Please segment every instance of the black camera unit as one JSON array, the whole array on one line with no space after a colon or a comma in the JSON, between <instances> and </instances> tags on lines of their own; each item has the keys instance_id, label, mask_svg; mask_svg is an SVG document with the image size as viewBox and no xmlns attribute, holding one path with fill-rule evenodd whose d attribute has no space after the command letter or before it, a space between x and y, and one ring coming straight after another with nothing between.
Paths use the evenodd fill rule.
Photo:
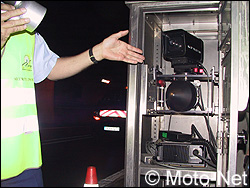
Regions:
<instances>
[{"instance_id":1,"label":"black camera unit","mask_svg":"<svg viewBox=\"0 0 250 188\"><path fill-rule=\"evenodd\" d=\"M166 31L162 33L163 49L163 57L166 61L170 61L171 62L171 66L177 74L180 74L185 72L190 73L195 68L200 66L198 65L203 63L203 56L204 52L203 51L204 45L202 40L182 29L178 29L176 30L172 30Z\"/></svg>"}]
</instances>

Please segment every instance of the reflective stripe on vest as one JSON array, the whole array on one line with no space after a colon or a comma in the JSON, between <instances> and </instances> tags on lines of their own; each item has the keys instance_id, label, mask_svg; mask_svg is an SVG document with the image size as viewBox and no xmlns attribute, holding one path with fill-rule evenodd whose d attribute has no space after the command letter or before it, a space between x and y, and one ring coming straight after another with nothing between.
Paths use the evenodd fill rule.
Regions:
<instances>
[{"instance_id":1,"label":"reflective stripe on vest","mask_svg":"<svg viewBox=\"0 0 250 188\"><path fill-rule=\"evenodd\" d=\"M4 53L1 60L1 180L10 178L18 175L27 169L38 168L42 165L40 140L38 124L36 103L33 73L33 58L35 39L35 34L31 35L26 32L21 32L18 34L14 35L7 41Z\"/></svg>"}]
</instances>

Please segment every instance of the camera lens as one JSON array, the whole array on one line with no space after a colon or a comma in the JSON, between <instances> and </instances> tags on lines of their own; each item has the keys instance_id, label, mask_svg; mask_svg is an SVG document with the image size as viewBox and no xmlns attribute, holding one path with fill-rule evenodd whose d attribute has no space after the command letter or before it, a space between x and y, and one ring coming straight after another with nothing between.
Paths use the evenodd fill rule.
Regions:
<instances>
[{"instance_id":1,"label":"camera lens","mask_svg":"<svg viewBox=\"0 0 250 188\"><path fill-rule=\"evenodd\" d=\"M197 93L196 89L193 84L187 81L173 81L169 86L167 89L166 94L166 103L169 109L172 110L181 112L182 111L187 111L193 108L196 103L197 97Z\"/></svg>"}]
</instances>

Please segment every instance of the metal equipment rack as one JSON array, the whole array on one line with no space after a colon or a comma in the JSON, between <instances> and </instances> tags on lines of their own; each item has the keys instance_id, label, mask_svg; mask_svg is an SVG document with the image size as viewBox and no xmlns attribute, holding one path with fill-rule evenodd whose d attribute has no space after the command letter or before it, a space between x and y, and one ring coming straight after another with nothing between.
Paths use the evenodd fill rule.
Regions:
<instances>
[{"instance_id":1,"label":"metal equipment rack","mask_svg":"<svg viewBox=\"0 0 250 188\"><path fill-rule=\"evenodd\" d=\"M127 106L125 160L125 186L131 187L145 185L144 177L150 170L154 170L158 172L161 178L162 187L166 185L166 181L164 177L168 173L174 176L177 172L181 172L182 177L188 174L197 175L197 179L207 177L210 185L221 186L226 185L221 176L221 174L226 177L228 172L232 175L238 172L236 164L237 160L238 116L238 111L243 111L246 107L248 102L249 74L245 69L249 69L248 53L249 47L249 28L248 1L132 1L125 1L126 5L130 8L130 44L142 49L146 58L144 64L132 65L128 65L128 81ZM181 167L171 168L145 163L149 159L144 157L145 153L145 141L149 139L157 140L159 136L159 130L165 130L172 116L176 119L171 122L171 127L176 130L186 133L190 131L189 125L195 123L203 136L207 137L207 131L204 125L203 115L208 118L217 142L217 169L209 167L198 168L196 167L186 169ZM170 67L170 63L162 58L162 32L174 29L183 29L204 40L204 55L205 53L204 66L208 71L208 75L174 75L173 69ZM167 84L177 77L182 77L192 82L197 81L201 85L204 96L205 110L192 110L181 113L170 110L164 105L159 105L159 88L157 85L157 80L164 80ZM163 74L156 74L158 70ZM229 186L234 186L230 181Z\"/></svg>"}]
</instances>

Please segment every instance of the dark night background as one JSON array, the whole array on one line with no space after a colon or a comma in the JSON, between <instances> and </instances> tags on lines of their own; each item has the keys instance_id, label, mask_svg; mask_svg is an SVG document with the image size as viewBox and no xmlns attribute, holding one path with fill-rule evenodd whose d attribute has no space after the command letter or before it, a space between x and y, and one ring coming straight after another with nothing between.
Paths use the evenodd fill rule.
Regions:
<instances>
[{"instance_id":1,"label":"dark night background","mask_svg":"<svg viewBox=\"0 0 250 188\"><path fill-rule=\"evenodd\" d=\"M93 139L95 122L93 119L93 111L97 109L104 97L117 91L122 92L126 97L127 71L128 63L104 60L97 65L93 65L75 76L62 80L54 82L47 79L36 85L36 93L42 146L44 186L83 186L84 183L87 166L94 165L97 169L98 180L102 179L120 170L124 167L124 142L125 144L124 127L122 133L108 133L108 137L102 136L97 140ZM51 50L58 54L60 57L71 56L78 54L101 42L107 37L122 30L129 29L129 9L124 1L36 1L47 8L47 12L42 22L36 30L41 34L47 43ZM111 80L109 86L100 82L102 78ZM128 43L128 35L120 39ZM113 134L119 134L118 138L112 136L118 136ZM125 105L120 107L125 109ZM121 99L125 101L125 97Z\"/></svg>"},{"instance_id":2,"label":"dark night background","mask_svg":"<svg viewBox=\"0 0 250 188\"><path fill-rule=\"evenodd\" d=\"M58 54L61 57L70 56L78 54L101 42L105 38L121 30L129 29L129 10L124 1L39 1L39 3L47 8L47 12L42 22L36 30L43 36L51 50ZM44 126L54 126L62 120L71 124L74 123L78 124L87 120L82 117L77 117L73 112L74 118L66 118L65 114L55 116L51 116L53 113L53 106L45 103L53 103L54 107L71 108L87 108L95 106L105 93L106 89L118 89L114 87L126 87L127 64L123 62L119 62L103 60L100 64L92 66L80 73L70 78L54 82L47 80L37 85L37 93L39 116L40 123ZM102 78L110 79L111 83L108 88L104 84L100 82ZM120 39L128 43L128 35ZM71 114L71 110L67 115Z\"/></svg>"}]
</instances>

